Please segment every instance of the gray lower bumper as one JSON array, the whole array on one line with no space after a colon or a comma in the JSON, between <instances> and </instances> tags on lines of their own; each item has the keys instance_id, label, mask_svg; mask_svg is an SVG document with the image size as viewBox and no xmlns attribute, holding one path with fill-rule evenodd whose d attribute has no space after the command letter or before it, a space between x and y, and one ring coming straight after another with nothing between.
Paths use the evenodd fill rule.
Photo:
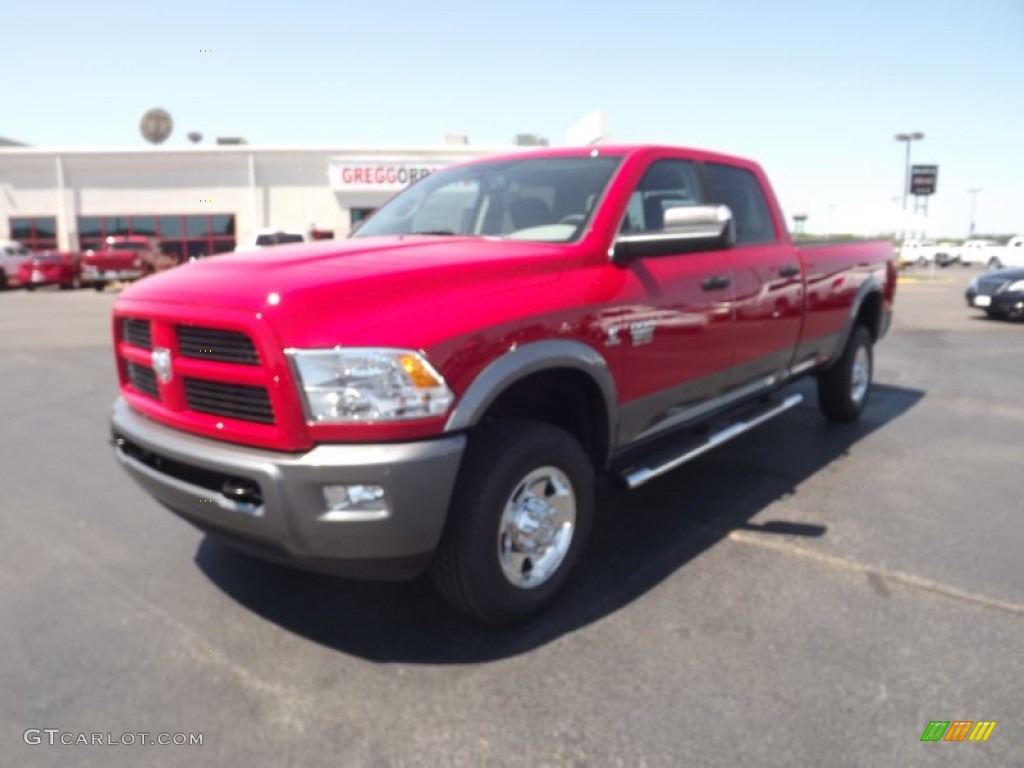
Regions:
<instances>
[{"instance_id":1,"label":"gray lower bumper","mask_svg":"<svg viewBox=\"0 0 1024 768\"><path fill-rule=\"evenodd\" d=\"M115 453L125 470L148 492L167 507L207 531L257 555L311 569L372 578L401 578L413 576L426 565L440 538L465 443L464 435L413 443L321 445L302 455L254 449L199 437L171 429L138 414L119 398L110 417ZM360 516L328 511L323 492L326 485L378 485L386 490L387 513ZM254 492L241 501L224 493L225 484L250 487Z\"/></svg>"},{"instance_id":2,"label":"gray lower bumper","mask_svg":"<svg viewBox=\"0 0 1024 768\"><path fill-rule=\"evenodd\" d=\"M89 280L94 281L105 280L103 281L126 280L133 280L141 277L145 272L141 269L119 270L101 270L87 267L83 269L83 277Z\"/></svg>"}]
</instances>

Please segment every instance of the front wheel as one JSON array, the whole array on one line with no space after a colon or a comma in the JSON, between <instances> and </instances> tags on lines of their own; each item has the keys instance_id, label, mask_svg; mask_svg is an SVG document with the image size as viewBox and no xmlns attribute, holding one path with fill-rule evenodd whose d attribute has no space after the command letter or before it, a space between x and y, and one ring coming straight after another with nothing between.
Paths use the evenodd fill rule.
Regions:
<instances>
[{"instance_id":1,"label":"front wheel","mask_svg":"<svg viewBox=\"0 0 1024 768\"><path fill-rule=\"evenodd\" d=\"M509 421L483 425L470 439L442 539L431 567L431 576L440 593L455 607L487 623L501 625L527 619L551 601L578 564L589 538L593 513L593 469L579 442L562 429L544 423L527 421Z\"/></svg>"},{"instance_id":2,"label":"front wheel","mask_svg":"<svg viewBox=\"0 0 1024 768\"><path fill-rule=\"evenodd\" d=\"M852 422L858 418L866 405L870 392L873 373L873 339L869 330L859 324L854 329L840 358L833 366L818 375L818 392L819 406L826 417L835 422Z\"/></svg>"}]
</instances>

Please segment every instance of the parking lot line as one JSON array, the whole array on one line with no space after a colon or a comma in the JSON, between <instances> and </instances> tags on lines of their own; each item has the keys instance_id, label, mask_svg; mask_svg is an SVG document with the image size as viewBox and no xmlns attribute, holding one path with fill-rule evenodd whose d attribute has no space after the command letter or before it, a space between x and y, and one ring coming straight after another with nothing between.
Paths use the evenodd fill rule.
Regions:
<instances>
[{"instance_id":1,"label":"parking lot line","mask_svg":"<svg viewBox=\"0 0 1024 768\"><path fill-rule=\"evenodd\" d=\"M997 599L960 589L908 573L870 566L852 560L818 552L795 545L789 542L773 539L743 531L731 531L728 536L730 540L749 545L775 550L807 559L835 568L850 572L866 574L870 578L881 578L955 599L1006 612L1024 615L1024 605Z\"/></svg>"}]
</instances>

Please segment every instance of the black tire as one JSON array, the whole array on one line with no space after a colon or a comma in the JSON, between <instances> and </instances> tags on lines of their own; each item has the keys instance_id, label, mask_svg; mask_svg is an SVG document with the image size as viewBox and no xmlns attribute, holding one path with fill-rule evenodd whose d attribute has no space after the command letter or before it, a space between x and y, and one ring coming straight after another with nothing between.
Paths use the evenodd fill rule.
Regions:
<instances>
[{"instance_id":1,"label":"black tire","mask_svg":"<svg viewBox=\"0 0 1024 768\"><path fill-rule=\"evenodd\" d=\"M998 320L1003 320L1009 318L1009 313L1003 312L996 310L990 309L986 309L985 312L987 316L991 319Z\"/></svg>"},{"instance_id":2,"label":"black tire","mask_svg":"<svg viewBox=\"0 0 1024 768\"><path fill-rule=\"evenodd\" d=\"M458 479L445 530L429 571L438 591L455 607L489 624L506 625L526 619L545 607L555 596L580 561L590 535L594 503L594 472L580 444L564 430L544 423L528 421L505 421L482 426L471 435ZM529 588L515 585L504 572L499 542L511 542L502 532L502 515L533 471L554 468L567 478L576 502L575 521L565 555L543 582ZM528 578L533 563L527 556L522 573Z\"/></svg>"},{"instance_id":3,"label":"black tire","mask_svg":"<svg viewBox=\"0 0 1024 768\"><path fill-rule=\"evenodd\" d=\"M26 291L30 292L34 291L36 287L34 284L29 283L24 286Z\"/></svg>"},{"instance_id":4,"label":"black tire","mask_svg":"<svg viewBox=\"0 0 1024 768\"><path fill-rule=\"evenodd\" d=\"M827 418L835 422L846 423L854 421L858 418L869 400L873 373L873 339L869 330L861 325L856 325L840 358L835 364L818 375L818 397L820 409ZM863 383L859 378L855 381L855 364L861 364L866 358L867 372L866 388L860 396L855 383Z\"/></svg>"},{"instance_id":5,"label":"black tire","mask_svg":"<svg viewBox=\"0 0 1024 768\"><path fill-rule=\"evenodd\" d=\"M74 276L69 283L63 283L59 286L61 290L76 290L80 288L82 284L81 280L78 276Z\"/></svg>"},{"instance_id":6,"label":"black tire","mask_svg":"<svg viewBox=\"0 0 1024 768\"><path fill-rule=\"evenodd\" d=\"M91 284L96 292L102 292L105 288L105 282L99 281L95 281Z\"/></svg>"}]
</instances>

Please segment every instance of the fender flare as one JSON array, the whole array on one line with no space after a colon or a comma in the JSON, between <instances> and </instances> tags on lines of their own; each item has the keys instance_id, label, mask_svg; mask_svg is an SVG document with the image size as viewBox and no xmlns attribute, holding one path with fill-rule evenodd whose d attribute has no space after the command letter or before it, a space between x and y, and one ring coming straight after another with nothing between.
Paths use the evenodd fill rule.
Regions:
<instances>
[{"instance_id":1,"label":"fender flare","mask_svg":"<svg viewBox=\"0 0 1024 768\"><path fill-rule=\"evenodd\" d=\"M822 369L831 367L842 355L853 332L856 322L864 303L870 296L877 294L883 301L880 305L880 314L884 305L884 294L883 287L875 277L869 277L858 289L851 304L849 312L839 336L838 343L831 353L828 360ZM878 326L880 330L883 326L881 314L878 319Z\"/></svg>"},{"instance_id":2,"label":"fender flare","mask_svg":"<svg viewBox=\"0 0 1024 768\"><path fill-rule=\"evenodd\" d=\"M616 441L617 424L616 411L618 400L615 382L606 361L598 351L583 343L569 340L544 340L516 347L488 364L477 376L459 399L444 428L445 433L467 430L477 424L497 398L511 386L535 373L559 368L580 371L597 385L606 413L609 435L606 461Z\"/></svg>"}]
</instances>

